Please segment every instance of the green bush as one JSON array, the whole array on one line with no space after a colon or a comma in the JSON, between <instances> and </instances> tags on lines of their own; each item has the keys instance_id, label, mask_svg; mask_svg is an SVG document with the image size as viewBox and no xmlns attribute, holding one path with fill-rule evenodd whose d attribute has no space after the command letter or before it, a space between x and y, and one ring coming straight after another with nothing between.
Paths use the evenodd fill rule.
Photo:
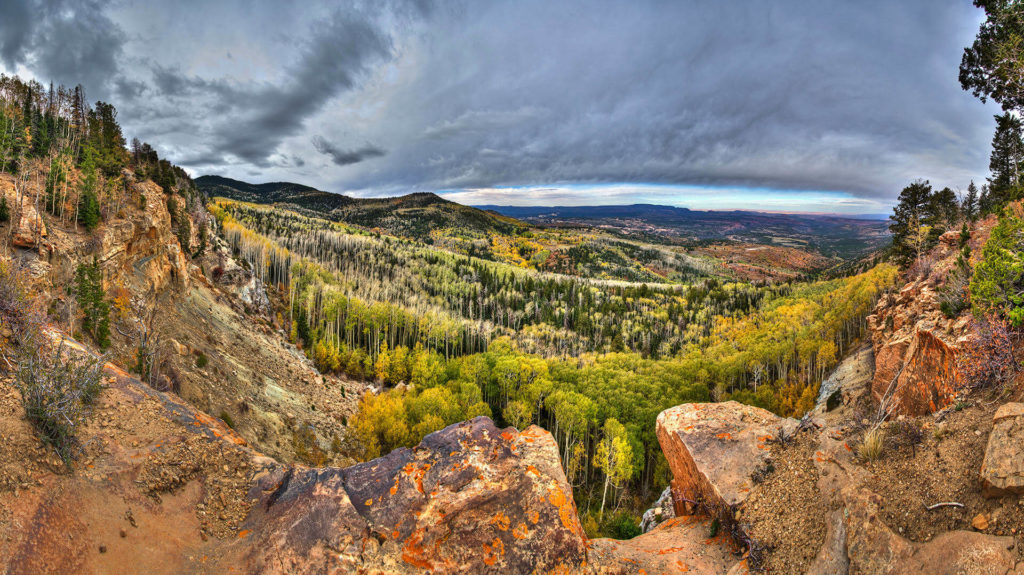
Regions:
<instances>
[{"instance_id":1,"label":"green bush","mask_svg":"<svg viewBox=\"0 0 1024 575\"><path fill-rule=\"evenodd\" d=\"M206 367L208 364L208 357L204 353L200 353L196 360L196 366L201 369Z\"/></svg>"},{"instance_id":2,"label":"green bush","mask_svg":"<svg viewBox=\"0 0 1024 575\"><path fill-rule=\"evenodd\" d=\"M1021 251L1024 246L1024 220L1016 214L1006 211L1001 216L982 252L982 259L976 266L970 284L971 301L975 311L981 314L998 314L1008 319L1013 326L1024 326L1024 262Z\"/></svg>"}]
</instances>

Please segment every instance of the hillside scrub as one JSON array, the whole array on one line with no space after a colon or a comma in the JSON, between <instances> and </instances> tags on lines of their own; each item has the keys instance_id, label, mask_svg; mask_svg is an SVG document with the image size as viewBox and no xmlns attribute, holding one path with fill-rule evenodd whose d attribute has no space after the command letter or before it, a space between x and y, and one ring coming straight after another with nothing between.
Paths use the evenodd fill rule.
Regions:
<instances>
[{"instance_id":1,"label":"hillside scrub","mask_svg":"<svg viewBox=\"0 0 1024 575\"><path fill-rule=\"evenodd\" d=\"M70 467L77 447L77 429L86 411L102 389L101 381L104 362L101 358L81 357L66 349L63 341L53 351L46 346L39 350L32 350L21 359L16 378L16 385L20 393L26 417L35 428L42 441L54 450L63 462Z\"/></svg>"},{"instance_id":2,"label":"hillside scrub","mask_svg":"<svg viewBox=\"0 0 1024 575\"><path fill-rule=\"evenodd\" d=\"M1024 258L1021 253L1024 248L1024 215L1019 205L1013 205L1006 208L1000 216L998 224L993 228L990 236L982 250L981 260L975 267L970 286L972 306L979 314L999 314L1005 316L1014 327L1024 326Z\"/></svg>"}]
</instances>

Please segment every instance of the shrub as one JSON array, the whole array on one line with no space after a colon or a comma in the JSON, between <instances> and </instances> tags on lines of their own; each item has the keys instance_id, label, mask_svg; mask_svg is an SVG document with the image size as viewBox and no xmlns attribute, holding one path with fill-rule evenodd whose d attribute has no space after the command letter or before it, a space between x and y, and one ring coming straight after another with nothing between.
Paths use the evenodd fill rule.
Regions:
<instances>
[{"instance_id":1,"label":"shrub","mask_svg":"<svg viewBox=\"0 0 1024 575\"><path fill-rule=\"evenodd\" d=\"M196 360L196 366L201 369L206 367L208 364L208 357L204 353L200 353Z\"/></svg>"},{"instance_id":2,"label":"shrub","mask_svg":"<svg viewBox=\"0 0 1024 575\"><path fill-rule=\"evenodd\" d=\"M1017 372L1018 366L1015 357L1015 336L1006 320L993 316L973 320L971 330L975 335L961 344L957 359L957 383L962 387L974 389L990 386L1009 380Z\"/></svg>"},{"instance_id":3,"label":"shrub","mask_svg":"<svg viewBox=\"0 0 1024 575\"><path fill-rule=\"evenodd\" d=\"M908 419L904 419L895 423L891 428L890 441L896 447L900 447L905 446L910 447L914 456L916 456L916 447L924 439L924 434L921 428L914 422Z\"/></svg>"},{"instance_id":4,"label":"shrub","mask_svg":"<svg viewBox=\"0 0 1024 575\"><path fill-rule=\"evenodd\" d=\"M944 286L939 291L940 310L949 318L957 317L970 306L969 293L971 274L969 259L969 248L965 246L954 267L949 273Z\"/></svg>"},{"instance_id":5,"label":"shrub","mask_svg":"<svg viewBox=\"0 0 1024 575\"><path fill-rule=\"evenodd\" d=\"M218 417L229 427L233 429L235 428L235 424L232 417L226 410L222 410Z\"/></svg>"},{"instance_id":6,"label":"shrub","mask_svg":"<svg viewBox=\"0 0 1024 575\"><path fill-rule=\"evenodd\" d=\"M864 435L863 442L859 449L859 453L862 458L868 461L875 461L880 457L884 449L885 432L880 428L873 428Z\"/></svg>"},{"instance_id":7,"label":"shrub","mask_svg":"<svg viewBox=\"0 0 1024 575\"><path fill-rule=\"evenodd\" d=\"M43 355L38 351L28 354L22 361L16 379L16 384L21 394L26 417L35 428L44 444L52 447L64 463L70 467L77 444L76 431L85 410L95 400L102 388L102 375L104 360L100 358L83 357L64 351L63 340L52 356Z\"/></svg>"}]
</instances>

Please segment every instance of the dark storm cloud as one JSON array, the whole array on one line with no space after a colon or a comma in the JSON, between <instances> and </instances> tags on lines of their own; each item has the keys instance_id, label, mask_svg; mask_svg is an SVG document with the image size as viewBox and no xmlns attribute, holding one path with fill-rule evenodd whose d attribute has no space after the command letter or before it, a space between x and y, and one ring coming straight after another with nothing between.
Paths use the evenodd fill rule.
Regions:
<instances>
[{"instance_id":1,"label":"dark storm cloud","mask_svg":"<svg viewBox=\"0 0 1024 575\"><path fill-rule=\"evenodd\" d=\"M918 176L956 187L985 176L993 111L960 90L956 77L960 54L976 32L979 12L968 1L937 3L930 0L844 2L565 1L520 0L431 4L421 1L306 3L300 12L280 3L246 1L100 4L88 0L0 2L0 62L9 72L20 66L41 79L83 84L92 98L114 94L127 133L151 142L164 154L194 170L299 181L332 190L376 194L427 190L612 183L631 183L840 191L871 200L889 201L905 183Z\"/></svg>"},{"instance_id":2,"label":"dark storm cloud","mask_svg":"<svg viewBox=\"0 0 1024 575\"><path fill-rule=\"evenodd\" d=\"M341 149L326 140L320 136L313 136L312 142L316 150L322 154L329 156L334 164L340 166L355 164L370 158L380 157L385 155L385 151L375 146L367 145L357 149Z\"/></svg>"},{"instance_id":3,"label":"dark storm cloud","mask_svg":"<svg viewBox=\"0 0 1024 575\"><path fill-rule=\"evenodd\" d=\"M5 66L12 69L23 66L31 70L42 81L52 81L69 85L82 84L87 88L87 94L108 99L114 83L120 80L118 60L126 40L125 34L104 12L105 3L93 0L4 0L0 5L0 57Z\"/></svg>"}]
</instances>

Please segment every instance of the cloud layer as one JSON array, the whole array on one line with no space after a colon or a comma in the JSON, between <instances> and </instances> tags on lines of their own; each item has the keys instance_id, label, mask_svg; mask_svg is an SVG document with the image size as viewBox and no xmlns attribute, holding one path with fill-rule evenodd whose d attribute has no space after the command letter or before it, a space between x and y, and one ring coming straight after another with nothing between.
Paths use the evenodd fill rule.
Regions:
<instances>
[{"instance_id":1,"label":"cloud layer","mask_svg":"<svg viewBox=\"0 0 1024 575\"><path fill-rule=\"evenodd\" d=\"M50 81L84 84L90 97L114 100L129 136L138 136L196 173L215 173L253 180L292 180L339 192L378 195L430 189L484 200L551 187L594 201L620 201L629 184L666 186L678 194L665 202L684 204L689 193L745 188L767 197L782 189L788 198L805 190L818 211L819 198L854 198L877 210L914 177L957 187L985 176L993 110L961 91L955 77L960 53L976 31L979 14L966 0L941 7L930 1L798 2L751 3L586 1L421 2L308 3L301 12L276 2L101 3L89 0L11 0L0 5L0 67Z\"/></svg>"}]
</instances>

